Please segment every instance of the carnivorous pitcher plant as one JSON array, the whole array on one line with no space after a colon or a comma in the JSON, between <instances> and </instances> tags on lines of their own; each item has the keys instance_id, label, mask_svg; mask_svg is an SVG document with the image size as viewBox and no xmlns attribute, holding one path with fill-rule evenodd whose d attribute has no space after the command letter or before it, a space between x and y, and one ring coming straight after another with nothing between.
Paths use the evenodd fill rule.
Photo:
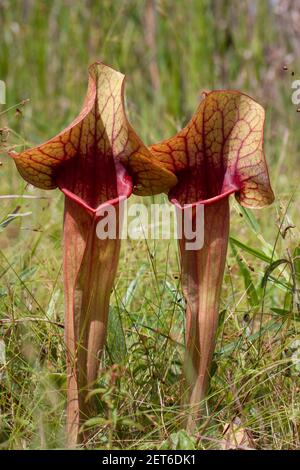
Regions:
<instances>
[{"instance_id":1,"label":"carnivorous pitcher plant","mask_svg":"<svg viewBox=\"0 0 300 470\"><path fill-rule=\"evenodd\" d=\"M215 345L215 337L218 318L220 295L225 265L229 230L229 196L234 193L238 202L245 207L260 208L273 202L274 196L271 188L263 150L264 110L260 105L249 97L237 91L214 91L206 94L190 122L174 137L151 147L151 151L159 162L163 163L164 167L176 175L178 182L168 193L170 201L182 211L192 208L192 217L196 223L196 205L204 204L204 246L198 250L187 250L184 226L181 231L183 235L179 242L181 261L181 277L182 287L186 300L186 353L184 367L183 403L188 405L187 420L187 429L193 430L199 411L199 404L205 396L210 373L210 367ZM180 217L180 223L184 225L184 218Z\"/></svg>"},{"instance_id":2,"label":"carnivorous pitcher plant","mask_svg":"<svg viewBox=\"0 0 300 470\"><path fill-rule=\"evenodd\" d=\"M144 195L167 192L170 200L182 212L192 207L191 217L195 218L197 204L204 204L204 245L202 249L187 250L183 218L182 237L179 241L182 274L182 286L186 301L186 354L184 368L183 403L188 405L187 426L192 431L199 413L199 405L207 390L215 338L229 232L229 196L234 193L239 203L247 207L262 207L271 203L274 198L269 179L263 151L264 109L249 97L237 91L215 91L206 94L197 111L187 126L172 138L147 148L139 138L127 120L124 108L124 76L101 63L94 63L89 70L89 86L82 111L72 124L54 138L36 147L18 154L11 152L19 171L26 181L40 188L51 189L58 187L65 194L64 239L64 278L66 311L65 320L65 334L67 353L68 392L67 397L67 428L69 445L74 445L85 438L80 431L81 422L93 414L93 404L87 397L97 378L100 357L105 342L110 295L117 267L120 246L119 227L115 227L117 237L98 239L95 228L109 206L113 206L118 216L121 209L120 202L134 193Z\"/></svg>"},{"instance_id":3,"label":"carnivorous pitcher plant","mask_svg":"<svg viewBox=\"0 0 300 470\"><path fill-rule=\"evenodd\" d=\"M63 245L64 249L65 335L67 354L67 433L69 446L73 446L85 439L84 434L79 432L82 422L93 414L93 402L87 400L88 394L96 380L101 354L105 343L110 295L117 268L120 247L119 228L120 202L130 196L135 185L137 194L156 194L165 190L176 181L176 177L159 163L153 160L150 152L143 144L127 120L124 105L124 75L101 63L95 63L89 67L89 80L87 93L82 110L76 119L64 130L54 138L36 147L20 153L10 152L20 173L26 181L37 187L45 189L59 188L65 194L65 205ZM106 213L107 206L114 206L116 213L115 239L110 238L98 239L96 232L96 225Z\"/></svg>"}]
</instances>

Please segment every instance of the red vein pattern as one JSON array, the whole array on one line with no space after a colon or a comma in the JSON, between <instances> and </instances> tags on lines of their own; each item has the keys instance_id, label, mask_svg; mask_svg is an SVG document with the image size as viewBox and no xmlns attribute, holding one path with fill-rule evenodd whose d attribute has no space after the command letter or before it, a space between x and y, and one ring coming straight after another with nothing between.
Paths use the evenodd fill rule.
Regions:
<instances>
[{"instance_id":1,"label":"red vein pattern","mask_svg":"<svg viewBox=\"0 0 300 470\"><path fill-rule=\"evenodd\" d=\"M87 93L82 110L78 116L66 129L50 140L36 147L20 153L10 152L16 163L18 170L25 180L37 187L45 189L52 189L66 185L70 191L93 208L103 202L118 196L118 190L124 187L118 188L118 171L121 165L126 168L127 178L131 178L136 186L135 192L142 195L156 194L167 190L175 184L177 180L174 174L166 169L154 159L150 151L142 142L131 126L126 116L124 102L124 75L101 63L95 63L89 67L89 81Z\"/></svg>"},{"instance_id":2,"label":"red vein pattern","mask_svg":"<svg viewBox=\"0 0 300 470\"><path fill-rule=\"evenodd\" d=\"M151 150L154 155L166 168L177 176L178 182L170 191L169 196L183 204L201 202L206 204L234 192L237 199L242 205L249 207L262 207L271 203L274 197L269 180L268 172L263 151L263 131L265 115L262 107L248 96L236 91L214 91L207 94L193 117L186 127L173 137L158 144L151 146Z\"/></svg>"}]
</instances>

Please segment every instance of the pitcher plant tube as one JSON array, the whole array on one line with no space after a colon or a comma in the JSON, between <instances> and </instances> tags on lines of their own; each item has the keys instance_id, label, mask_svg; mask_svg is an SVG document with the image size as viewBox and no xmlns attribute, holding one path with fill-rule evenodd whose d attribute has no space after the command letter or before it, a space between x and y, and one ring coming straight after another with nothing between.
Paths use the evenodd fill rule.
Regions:
<instances>
[{"instance_id":1,"label":"pitcher plant tube","mask_svg":"<svg viewBox=\"0 0 300 470\"><path fill-rule=\"evenodd\" d=\"M65 293L65 335L67 362L67 433L68 445L72 447L86 439L86 435L80 431L82 423L94 413L94 405L88 396L97 378L99 362L105 343L110 296L116 272L120 250L119 225L121 207L120 202L130 196L134 187L137 195L160 193L176 183L176 176L153 159L150 151L143 144L127 120L124 105L124 75L101 63L95 63L89 67L89 80L87 93L82 110L76 119L64 130L54 138L36 147L20 153L10 152L20 173L26 181L37 187L45 189L59 188L65 195L63 246L64 287ZM116 238L99 239L96 234L96 225L106 214L109 205L116 209Z\"/></svg>"},{"instance_id":2,"label":"pitcher plant tube","mask_svg":"<svg viewBox=\"0 0 300 470\"><path fill-rule=\"evenodd\" d=\"M197 204L204 204L204 246L200 250L188 250L182 226L183 237L179 241L179 246L181 261L181 279L183 292L186 299L186 348L182 396L183 404L187 405L186 414L187 430L193 431L201 410L200 403L204 398L208 387L212 357L214 351L222 282L224 273L229 231L229 196L233 193L240 204L249 208L260 208L272 203L274 198L269 179L263 148L263 139L265 115L264 109L250 97L237 91L214 91L206 94L188 125L173 137L151 147L151 152L161 164L178 178L178 182L168 193L170 201L177 206L179 211L185 211L190 207L191 217L195 218ZM184 218L180 217L180 223L184 226Z\"/></svg>"}]
</instances>

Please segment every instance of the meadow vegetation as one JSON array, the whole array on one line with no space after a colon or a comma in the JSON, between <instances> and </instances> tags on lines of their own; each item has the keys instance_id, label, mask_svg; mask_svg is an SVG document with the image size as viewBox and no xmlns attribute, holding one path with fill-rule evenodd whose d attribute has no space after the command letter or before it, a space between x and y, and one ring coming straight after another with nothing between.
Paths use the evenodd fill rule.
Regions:
<instances>
[{"instance_id":1,"label":"meadow vegetation","mask_svg":"<svg viewBox=\"0 0 300 470\"><path fill-rule=\"evenodd\" d=\"M184 351L184 303L180 289L178 253L175 240L124 240L111 306L107 344L97 389L98 415L85 424L96 431L89 444L90 448L143 449L217 449L232 441L232 429L238 429L235 446L268 449L299 449L300 295L300 164L300 114L291 99L293 81L300 78L300 2L284 0L243 1L207 0L128 0L74 1L0 0L0 79L6 82L7 101L0 111L0 449L63 448L65 441L64 431L66 390L61 236L62 230L63 198L59 191L42 191L25 184L7 154L9 147L19 151L54 136L78 114L86 90L88 65L98 59L126 74L126 103L131 122L146 144L160 141L182 128L195 110L204 90L230 88L247 93L266 107L265 150L276 200L272 206L259 211L244 210L231 200L231 237L223 286L217 343L207 404L208 416L201 423L192 437L183 432L179 385ZM149 203L167 200L165 195L147 199Z\"/></svg>"}]
</instances>

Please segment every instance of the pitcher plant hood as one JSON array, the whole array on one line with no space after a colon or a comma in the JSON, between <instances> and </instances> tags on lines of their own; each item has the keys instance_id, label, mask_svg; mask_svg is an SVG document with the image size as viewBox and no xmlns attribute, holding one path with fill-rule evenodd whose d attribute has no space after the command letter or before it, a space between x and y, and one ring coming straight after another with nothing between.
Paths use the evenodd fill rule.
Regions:
<instances>
[{"instance_id":1,"label":"pitcher plant hood","mask_svg":"<svg viewBox=\"0 0 300 470\"><path fill-rule=\"evenodd\" d=\"M119 194L129 195L134 184L136 194L144 195L159 194L175 184L177 180L174 174L163 167L159 162L154 160L150 151L142 142L131 126L126 116L124 101L124 75L101 63L94 63L89 68L89 78L87 94L81 112L69 126L55 137L40 145L20 153L10 152L20 173L26 181L41 189L53 189L57 187L71 197L75 197L79 203L83 203L93 209L103 201L113 199ZM121 170L122 166L126 169L126 173Z\"/></svg>"},{"instance_id":2,"label":"pitcher plant hood","mask_svg":"<svg viewBox=\"0 0 300 470\"><path fill-rule=\"evenodd\" d=\"M150 147L155 158L177 177L178 183L170 190L169 195L170 200L182 204L197 203L210 204L233 193L240 204L247 207L257 208L265 206L273 202L274 195L270 185L269 177L263 149L263 134L265 115L264 108L247 95L236 91L219 91L208 92L190 121L180 132L173 137Z\"/></svg>"}]
</instances>

